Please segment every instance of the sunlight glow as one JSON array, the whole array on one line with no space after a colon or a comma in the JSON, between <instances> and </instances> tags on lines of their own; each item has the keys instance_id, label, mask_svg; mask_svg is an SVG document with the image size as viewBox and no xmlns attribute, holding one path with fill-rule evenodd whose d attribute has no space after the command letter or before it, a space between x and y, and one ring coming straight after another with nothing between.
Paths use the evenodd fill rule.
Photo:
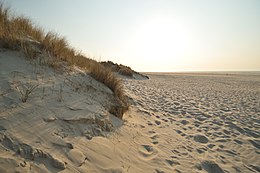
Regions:
<instances>
[{"instance_id":1,"label":"sunlight glow","mask_svg":"<svg viewBox=\"0 0 260 173\"><path fill-rule=\"evenodd\" d=\"M221 70L223 71L234 70L238 71L243 70L260 70L260 22L258 22L260 17L260 1L255 0L247 1L243 0L229 1L222 0L216 1L195 0L197 1L185 0L178 1L170 0L146 0L142 1L138 0L120 1L93 1L79 0L75 3L69 0L59 1L48 0L42 1L29 0L25 1L12 0L8 0L7 4L14 8L16 12L32 18L34 23L38 23L47 30L56 31L67 38L70 42L72 46L86 55L97 60L107 61L107 60L126 65L139 72L156 71L160 72L185 71L202 71Z\"/></svg>"},{"instance_id":2,"label":"sunlight glow","mask_svg":"<svg viewBox=\"0 0 260 173\"><path fill-rule=\"evenodd\" d=\"M149 62L150 65L155 67L159 65L163 65L168 66L172 61L179 62L184 61L183 57L185 56L185 50L187 50L191 42L187 31L178 21L171 18L164 17L160 16L161 17L157 17L150 18L150 19L143 23L139 26L131 37L129 45L130 45L134 57L138 57L142 62Z\"/></svg>"}]
</instances>

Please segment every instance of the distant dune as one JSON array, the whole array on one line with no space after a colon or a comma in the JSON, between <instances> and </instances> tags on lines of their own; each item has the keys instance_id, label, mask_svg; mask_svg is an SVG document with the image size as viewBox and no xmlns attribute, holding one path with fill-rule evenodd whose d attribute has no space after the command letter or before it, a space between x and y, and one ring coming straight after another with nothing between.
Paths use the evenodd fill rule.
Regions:
<instances>
[{"instance_id":1,"label":"distant dune","mask_svg":"<svg viewBox=\"0 0 260 173\"><path fill-rule=\"evenodd\" d=\"M110 69L114 72L118 74L119 75L129 78L136 79L149 79L149 77L142 74L133 70L129 67L121 64L114 63L110 61L104 61L102 62L101 63L101 64Z\"/></svg>"}]
</instances>

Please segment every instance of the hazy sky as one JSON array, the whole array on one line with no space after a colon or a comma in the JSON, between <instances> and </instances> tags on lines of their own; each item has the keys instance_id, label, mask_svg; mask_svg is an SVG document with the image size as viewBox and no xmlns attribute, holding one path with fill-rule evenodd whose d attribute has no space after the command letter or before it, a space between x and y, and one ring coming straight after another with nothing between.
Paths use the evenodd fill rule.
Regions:
<instances>
[{"instance_id":1,"label":"hazy sky","mask_svg":"<svg viewBox=\"0 0 260 173\"><path fill-rule=\"evenodd\" d=\"M48 30L57 31L68 39L71 45L81 50L87 55L98 60L109 60L127 65L138 71L180 71L211 70L260 70L260 0L73 0L6 0L5 4L11 6L14 11L18 14L22 14L29 17L36 23Z\"/></svg>"}]
</instances>

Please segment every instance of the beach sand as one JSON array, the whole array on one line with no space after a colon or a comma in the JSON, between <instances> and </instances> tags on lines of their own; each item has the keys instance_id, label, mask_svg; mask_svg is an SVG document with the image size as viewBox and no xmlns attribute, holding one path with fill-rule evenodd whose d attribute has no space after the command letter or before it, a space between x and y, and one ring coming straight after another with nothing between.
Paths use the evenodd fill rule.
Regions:
<instances>
[{"instance_id":1,"label":"beach sand","mask_svg":"<svg viewBox=\"0 0 260 173\"><path fill-rule=\"evenodd\" d=\"M259 172L260 170L260 113L260 77L259 73L186 73L159 74L154 73L150 76L151 80L141 81L126 81L126 85L134 101L136 110L142 114L142 124L143 130L140 131L150 137L150 143L144 143L151 148L156 157L151 158L140 156L152 162L158 160L157 172L208 172L212 173L219 172Z\"/></svg>"},{"instance_id":2,"label":"beach sand","mask_svg":"<svg viewBox=\"0 0 260 173\"><path fill-rule=\"evenodd\" d=\"M107 106L111 101L113 94L107 87L85 74L76 69L74 73L60 74L44 66L39 66L24 60L20 53L2 50L0 56L0 172L101 172L115 173L119 172L144 173L150 172L155 173L189 172L206 173L260 172L260 75L239 73L233 74L219 73L215 74L207 73L197 74L193 73L149 74L150 80L140 80L124 79L125 88L131 103L130 109L124 116L123 122L107 112ZM37 86L25 103L21 101L20 91L32 86Z\"/></svg>"}]
</instances>

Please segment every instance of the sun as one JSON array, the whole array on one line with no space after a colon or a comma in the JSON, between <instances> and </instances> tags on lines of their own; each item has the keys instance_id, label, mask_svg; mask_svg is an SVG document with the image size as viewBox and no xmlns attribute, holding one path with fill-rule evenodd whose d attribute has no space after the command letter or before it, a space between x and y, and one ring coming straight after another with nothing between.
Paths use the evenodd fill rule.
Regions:
<instances>
[{"instance_id":1,"label":"sun","mask_svg":"<svg viewBox=\"0 0 260 173\"><path fill-rule=\"evenodd\" d=\"M170 61L171 59L180 57L184 53L187 46L187 36L183 27L177 21L170 18L162 17L153 17L143 22L137 29L132 38L132 44L136 53L140 57L151 60L152 59L155 61L159 59L166 61Z\"/></svg>"}]
</instances>

